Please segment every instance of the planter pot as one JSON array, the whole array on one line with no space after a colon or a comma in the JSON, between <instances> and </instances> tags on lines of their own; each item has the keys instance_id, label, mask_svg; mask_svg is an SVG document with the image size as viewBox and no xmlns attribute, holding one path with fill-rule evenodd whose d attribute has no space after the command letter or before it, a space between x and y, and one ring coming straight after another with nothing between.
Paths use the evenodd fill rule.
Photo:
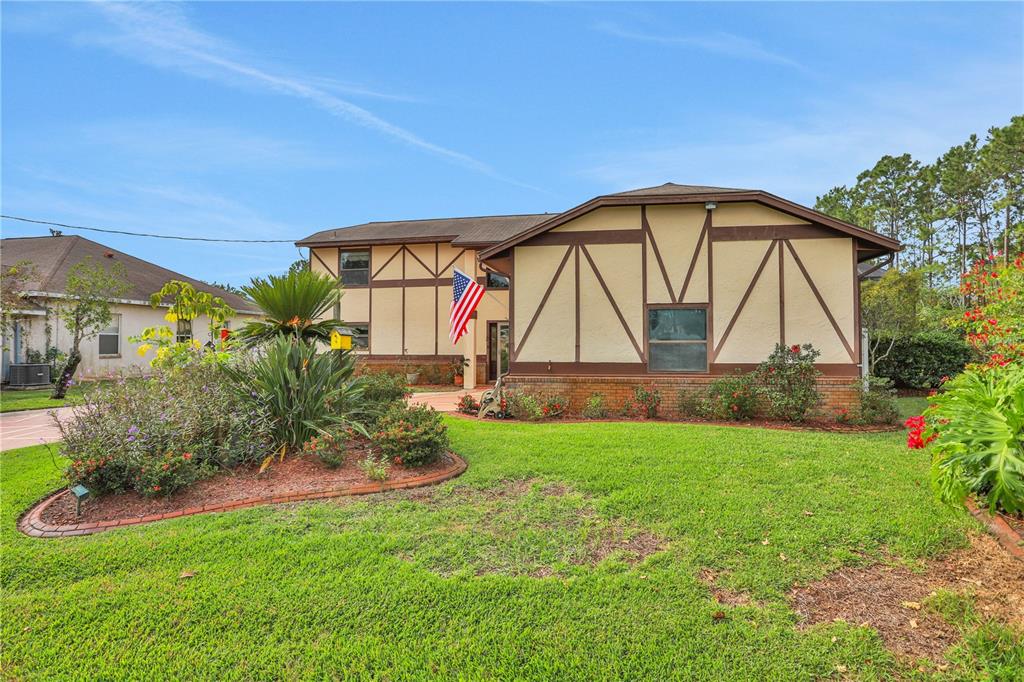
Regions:
<instances>
[{"instance_id":1,"label":"planter pot","mask_svg":"<svg viewBox=\"0 0 1024 682\"><path fill-rule=\"evenodd\" d=\"M408 385L413 385L417 383L419 379L420 373L418 372L412 372L414 373L409 373L405 374Z\"/></svg>"},{"instance_id":2,"label":"planter pot","mask_svg":"<svg viewBox=\"0 0 1024 682\"><path fill-rule=\"evenodd\" d=\"M464 382L464 377L461 375L456 375L453 379L453 383L457 386L462 386Z\"/></svg>"}]
</instances>

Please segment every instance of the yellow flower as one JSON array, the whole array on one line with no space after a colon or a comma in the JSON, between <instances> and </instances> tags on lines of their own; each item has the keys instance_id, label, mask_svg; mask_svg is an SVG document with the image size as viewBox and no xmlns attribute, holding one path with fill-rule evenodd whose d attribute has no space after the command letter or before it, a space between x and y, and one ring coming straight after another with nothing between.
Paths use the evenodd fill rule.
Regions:
<instances>
[{"instance_id":1,"label":"yellow flower","mask_svg":"<svg viewBox=\"0 0 1024 682\"><path fill-rule=\"evenodd\" d=\"M165 316L165 320L172 323L177 322L178 318L176 314L172 311L168 311L168 312Z\"/></svg>"},{"instance_id":2,"label":"yellow flower","mask_svg":"<svg viewBox=\"0 0 1024 682\"><path fill-rule=\"evenodd\" d=\"M137 353L140 357L144 357L152 347L150 344L140 344L137 349Z\"/></svg>"},{"instance_id":3,"label":"yellow flower","mask_svg":"<svg viewBox=\"0 0 1024 682\"><path fill-rule=\"evenodd\" d=\"M192 346L197 349L201 348L202 344L198 339L193 339L191 342Z\"/></svg>"}]
</instances>

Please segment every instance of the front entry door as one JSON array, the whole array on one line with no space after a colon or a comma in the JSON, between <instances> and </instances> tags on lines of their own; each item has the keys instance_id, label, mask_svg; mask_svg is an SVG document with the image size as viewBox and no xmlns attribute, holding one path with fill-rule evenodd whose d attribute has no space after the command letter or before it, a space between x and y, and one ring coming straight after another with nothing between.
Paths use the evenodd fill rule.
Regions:
<instances>
[{"instance_id":1,"label":"front entry door","mask_svg":"<svg viewBox=\"0 0 1024 682\"><path fill-rule=\"evenodd\" d=\"M499 376L507 373L509 360L508 339L508 322L488 322L487 368L487 380L491 382L496 381Z\"/></svg>"}]
</instances>

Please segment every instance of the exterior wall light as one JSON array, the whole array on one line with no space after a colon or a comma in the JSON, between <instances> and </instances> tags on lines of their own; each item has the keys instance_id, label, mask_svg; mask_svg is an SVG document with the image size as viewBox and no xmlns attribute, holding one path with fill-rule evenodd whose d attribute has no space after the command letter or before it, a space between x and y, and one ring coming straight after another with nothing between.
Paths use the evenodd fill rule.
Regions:
<instances>
[{"instance_id":1,"label":"exterior wall light","mask_svg":"<svg viewBox=\"0 0 1024 682\"><path fill-rule=\"evenodd\" d=\"M707 201L705 204L705 208L710 211L716 209L717 207L717 202L713 201Z\"/></svg>"}]
</instances>

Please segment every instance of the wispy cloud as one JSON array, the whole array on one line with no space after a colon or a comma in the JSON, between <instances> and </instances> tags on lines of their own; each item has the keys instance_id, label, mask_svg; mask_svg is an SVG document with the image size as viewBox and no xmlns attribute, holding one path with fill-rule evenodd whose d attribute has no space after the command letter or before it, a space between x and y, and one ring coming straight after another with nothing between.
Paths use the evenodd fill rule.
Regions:
<instances>
[{"instance_id":1,"label":"wispy cloud","mask_svg":"<svg viewBox=\"0 0 1024 682\"><path fill-rule=\"evenodd\" d=\"M100 2L95 5L118 30L115 35L85 34L79 39L102 45L161 68L171 69L241 87L252 87L303 100L334 116L435 155L448 161L499 180L524 187L532 187L502 175L488 164L469 155L430 141L404 128L389 122L368 110L330 92L351 87L332 80L328 86L320 79L288 74L282 69L260 64L220 37L194 27L180 5L166 3L141 5L121 2ZM364 89L362 94L380 97L382 93Z\"/></svg>"},{"instance_id":2,"label":"wispy cloud","mask_svg":"<svg viewBox=\"0 0 1024 682\"><path fill-rule=\"evenodd\" d=\"M805 71L804 66L789 57L769 50L756 41L726 32L711 32L704 34L681 35L653 33L630 29L609 20L595 23L592 29L622 39L685 48L691 48L733 58L758 61L781 65Z\"/></svg>"}]
</instances>

